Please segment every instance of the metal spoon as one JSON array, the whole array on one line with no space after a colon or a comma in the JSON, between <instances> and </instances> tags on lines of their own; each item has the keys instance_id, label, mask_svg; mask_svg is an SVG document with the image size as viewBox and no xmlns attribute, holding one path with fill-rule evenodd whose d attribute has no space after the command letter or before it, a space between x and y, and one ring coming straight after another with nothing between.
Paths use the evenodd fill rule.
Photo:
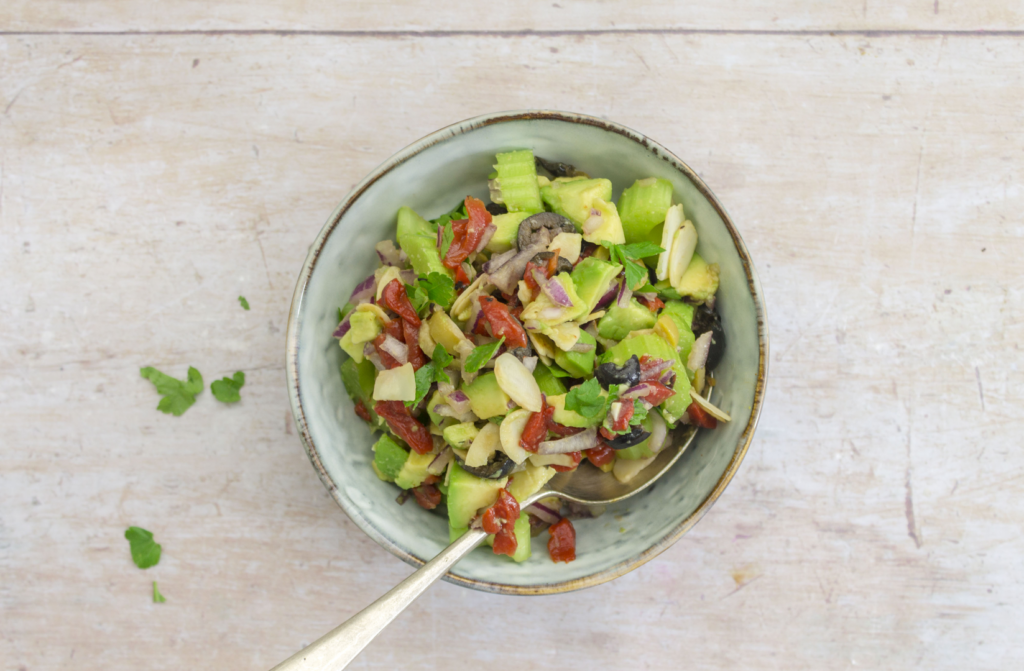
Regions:
<instances>
[{"instance_id":1,"label":"metal spoon","mask_svg":"<svg viewBox=\"0 0 1024 671\"><path fill-rule=\"evenodd\" d=\"M378 600L305 648L275 667L270 671L334 671L345 668L379 633L425 590L486 538L486 532L480 529L471 529L440 553ZM694 426L677 432L678 442L662 449L650 464L626 485L588 463L582 464L576 471L557 475L540 491L520 502L522 509L543 498L556 495L564 501L587 505L606 505L624 500L647 488L668 471L689 446L696 432ZM673 440L671 432L667 440Z\"/></svg>"}]
</instances>

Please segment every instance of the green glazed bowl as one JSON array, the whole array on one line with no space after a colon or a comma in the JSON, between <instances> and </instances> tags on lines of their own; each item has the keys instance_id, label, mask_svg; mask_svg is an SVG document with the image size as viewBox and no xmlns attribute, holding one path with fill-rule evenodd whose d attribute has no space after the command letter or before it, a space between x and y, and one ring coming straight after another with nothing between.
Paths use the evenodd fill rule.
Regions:
<instances>
[{"instance_id":1,"label":"green glazed bowl","mask_svg":"<svg viewBox=\"0 0 1024 671\"><path fill-rule=\"evenodd\" d=\"M394 155L358 184L332 214L314 242L299 275L291 307L287 335L287 372L292 410L307 454L325 486L353 521L383 547L415 567L434 556L449 543L446 520L413 504L396 505L397 487L379 480L370 467L372 438L366 424L356 416L339 375L342 352L333 336L338 312L353 288L377 267L376 242L395 236L396 212L404 204L430 219L444 213L467 195L487 198L486 178L498 152L527 147L546 159L571 163L596 176L611 178L617 195L637 178L662 177L674 184L674 202L680 202L699 231L698 251L706 260L720 264L721 280L717 299L727 343L724 357L716 370L716 403L734 419L712 431L702 430L671 471L649 489L593 519L576 521L578 558L570 564L554 564L547 555L545 535L535 538L532 558L520 565L481 549L460 561L444 579L483 591L511 594L545 594L569 591L607 582L645 563L672 545L706 513L736 472L750 444L764 397L768 358L768 335L762 290L745 245L721 204L690 168L661 145L621 125L581 114L547 111L497 113L469 119L430 134Z\"/></svg>"}]
</instances>

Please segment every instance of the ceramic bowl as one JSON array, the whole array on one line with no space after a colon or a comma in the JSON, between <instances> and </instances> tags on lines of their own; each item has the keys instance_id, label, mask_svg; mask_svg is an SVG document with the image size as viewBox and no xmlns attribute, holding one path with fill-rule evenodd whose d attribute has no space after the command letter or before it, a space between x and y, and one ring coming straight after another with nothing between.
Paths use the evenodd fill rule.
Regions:
<instances>
[{"instance_id":1,"label":"ceramic bowl","mask_svg":"<svg viewBox=\"0 0 1024 671\"><path fill-rule=\"evenodd\" d=\"M301 439L321 480L351 519L379 544L414 567L435 556L449 542L446 520L411 503L396 505L397 487L379 480L370 467L373 438L366 424L356 416L338 373L343 354L332 336L339 310L354 287L377 267L376 242L395 236L397 208L405 204L430 219L443 213L468 194L487 199L487 179L497 152L527 147L544 158L571 163L590 173L611 179L617 195L635 179L656 176L674 184L674 202L681 202L699 232L698 252L721 267L718 303L727 340L726 354L716 370L716 403L734 419L712 431L702 430L674 468L651 488L593 519L577 521L577 560L568 564L551 562L546 552L546 534L534 539L533 557L520 565L481 549L465 558L444 578L450 582L486 591L512 594L539 594L569 591L609 581L647 562L674 543L705 514L735 474L750 444L764 396L768 357L768 337L762 292L746 247L721 204L696 174L669 150L633 130L605 120L563 112L533 111L499 113L469 119L433 133L395 154L358 184L333 212L313 244L299 276L291 307L287 336L287 371L291 404Z\"/></svg>"}]
</instances>

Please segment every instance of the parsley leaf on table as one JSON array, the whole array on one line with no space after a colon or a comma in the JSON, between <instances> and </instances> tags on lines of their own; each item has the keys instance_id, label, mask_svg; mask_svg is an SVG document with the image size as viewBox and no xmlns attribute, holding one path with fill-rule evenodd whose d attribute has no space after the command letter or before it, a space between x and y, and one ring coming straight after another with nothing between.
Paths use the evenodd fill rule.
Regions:
<instances>
[{"instance_id":1,"label":"parsley leaf on table","mask_svg":"<svg viewBox=\"0 0 1024 671\"><path fill-rule=\"evenodd\" d=\"M157 585L157 581L153 581L153 603L162 603L167 602L165 598L160 592Z\"/></svg>"},{"instance_id":2,"label":"parsley leaf on table","mask_svg":"<svg viewBox=\"0 0 1024 671\"><path fill-rule=\"evenodd\" d=\"M590 418L595 417L604 410L607 398L601 395L601 387L596 378L592 378L570 390L565 399L565 409L576 412L584 417Z\"/></svg>"},{"instance_id":3,"label":"parsley leaf on table","mask_svg":"<svg viewBox=\"0 0 1024 671\"><path fill-rule=\"evenodd\" d=\"M250 306L247 300L244 296L239 296L238 299L240 303L242 308L247 311L250 310Z\"/></svg>"},{"instance_id":4,"label":"parsley leaf on table","mask_svg":"<svg viewBox=\"0 0 1024 671\"><path fill-rule=\"evenodd\" d=\"M506 337L502 336L498 341L485 345L477 347L472 351L466 359L464 368L466 372L473 373L477 372L492 358L494 354L503 343Z\"/></svg>"},{"instance_id":5,"label":"parsley leaf on table","mask_svg":"<svg viewBox=\"0 0 1024 671\"><path fill-rule=\"evenodd\" d=\"M145 569L157 565L161 557L162 547L153 540L153 534L147 530L133 526L127 529L124 536L129 541L132 558L138 568Z\"/></svg>"},{"instance_id":6,"label":"parsley leaf on table","mask_svg":"<svg viewBox=\"0 0 1024 671\"><path fill-rule=\"evenodd\" d=\"M203 388L203 379L198 370L193 367L189 368L187 381L182 381L171 377L151 367L140 368L140 375L149 380L155 385L158 392L163 396L156 408L162 412L179 416L195 403L195 395L201 392Z\"/></svg>"},{"instance_id":7,"label":"parsley leaf on table","mask_svg":"<svg viewBox=\"0 0 1024 671\"><path fill-rule=\"evenodd\" d=\"M224 403L232 403L240 401L240 389L245 383L245 376L244 372L239 371L234 374L232 378L225 377L211 383L211 391L216 399Z\"/></svg>"},{"instance_id":8,"label":"parsley leaf on table","mask_svg":"<svg viewBox=\"0 0 1024 671\"><path fill-rule=\"evenodd\" d=\"M646 282L648 275L647 268L640 259L658 254L664 251L661 247L650 242L640 242L629 244L619 245L603 240L599 243L608 249L610 258L614 262L621 263L624 267L627 285L631 289Z\"/></svg>"}]
</instances>

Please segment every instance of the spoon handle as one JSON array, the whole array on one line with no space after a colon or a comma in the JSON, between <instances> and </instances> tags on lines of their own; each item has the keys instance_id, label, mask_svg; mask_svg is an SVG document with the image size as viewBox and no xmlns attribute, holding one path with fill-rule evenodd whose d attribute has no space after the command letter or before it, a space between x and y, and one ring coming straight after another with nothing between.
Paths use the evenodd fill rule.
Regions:
<instances>
[{"instance_id":1,"label":"spoon handle","mask_svg":"<svg viewBox=\"0 0 1024 671\"><path fill-rule=\"evenodd\" d=\"M270 671L333 671L345 668L377 635L426 589L447 572L449 568L480 544L488 535L482 530L470 529L461 537L375 602L314 642L275 667Z\"/></svg>"}]
</instances>

